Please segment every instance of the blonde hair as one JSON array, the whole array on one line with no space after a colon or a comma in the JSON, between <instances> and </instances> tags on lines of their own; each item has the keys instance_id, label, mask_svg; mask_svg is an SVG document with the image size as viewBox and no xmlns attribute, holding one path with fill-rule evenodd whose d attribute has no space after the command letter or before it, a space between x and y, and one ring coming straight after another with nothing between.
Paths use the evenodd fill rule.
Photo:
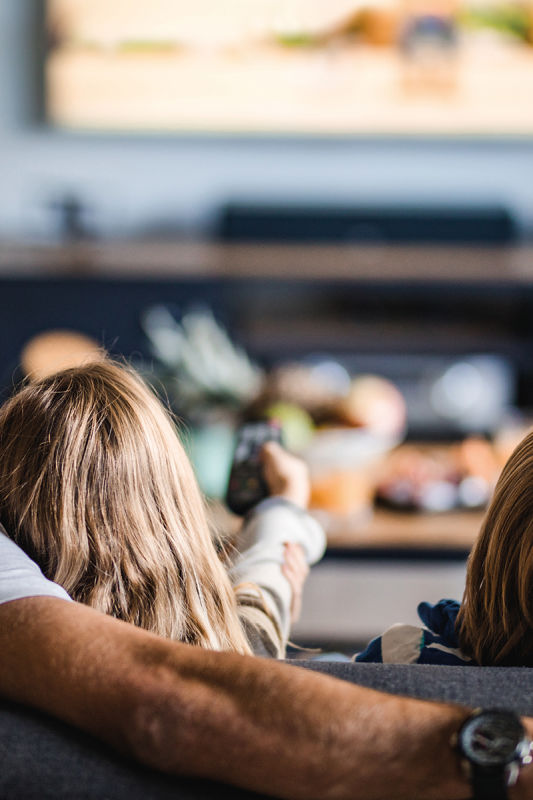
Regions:
<instances>
[{"instance_id":1,"label":"blonde hair","mask_svg":"<svg viewBox=\"0 0 533 800\"><path fill-rule=\"evenodd\" d=\"M164 636L213 649L251 653L244 626L260 627L258 592L244 592L244 605L239 612L235 592L213 543L202 498L191 467L172 422L159 400L132 371L107 360L69 369L27 385L0 408L0 519L14 540L38 562L47 577L63 586L73 599Z\"/></svg>"},{"instance_id":2,"label":"blonde hair","mask_svg":"<svg viewBox=\"0 0 533 800\"><path fill-rule=\"evenodd\" d=\"M468 560L466 587L461 608L457 620L457 631L461 649L480 665L533 666L533 431L519 444L507 462L497 483L493 498L487 512L477 541Z\"/></svg>"}]
</instances>

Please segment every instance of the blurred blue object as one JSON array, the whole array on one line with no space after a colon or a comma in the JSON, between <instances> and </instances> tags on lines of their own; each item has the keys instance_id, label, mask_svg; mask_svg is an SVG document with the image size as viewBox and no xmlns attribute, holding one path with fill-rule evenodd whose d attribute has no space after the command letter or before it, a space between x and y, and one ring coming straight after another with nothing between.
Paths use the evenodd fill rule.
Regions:
<instances>
[{"instance_id":1,"label":"blurred blue object","mask_svg":"<svg viewBox=\"0 0 533 800\"><path fill-rule=\"evenodd\" d=\"M193 464L198 482L202 490L209 498L222 499L225 495L231 464L234 445L234 427L231 422L218 419L211 422L207 419L205 424L196 426L189 430L184 443Z\"/></svg>"}]
</instances>

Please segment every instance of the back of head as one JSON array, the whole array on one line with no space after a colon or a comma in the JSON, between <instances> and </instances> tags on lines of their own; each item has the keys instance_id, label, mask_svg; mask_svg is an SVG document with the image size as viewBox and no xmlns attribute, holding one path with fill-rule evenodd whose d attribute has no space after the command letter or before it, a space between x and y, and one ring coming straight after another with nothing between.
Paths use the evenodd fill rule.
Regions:
<instances>
[{"instance_id":1,"label":"back of head","mask_svg":"<svg viewBox=\"0 0 533 800\"><path fill-rule=\"evenodd\" d=\"M74 599L168 637L213 648L250 651L237 616L235 598L226 573L217 556L207 524L203 503L190 465L171 420L156 397L131 370L105 360L59 372L25 387L0 408L0 519L12 537L38 562L46 576L62 585Z\"/></svg>"},{"instance_id":2,"label":"back of head","mask_svg":"<svg viewBox=\"0 0 533 800\"><path fill-rule=\"evenodd\" d=\"M482 665L500 665L533 666L533 431L523 439L506 463L498 482L477 541L468 561L466 588L457 623L460 644L463 651Z\"/></svg>"}]
</instances>

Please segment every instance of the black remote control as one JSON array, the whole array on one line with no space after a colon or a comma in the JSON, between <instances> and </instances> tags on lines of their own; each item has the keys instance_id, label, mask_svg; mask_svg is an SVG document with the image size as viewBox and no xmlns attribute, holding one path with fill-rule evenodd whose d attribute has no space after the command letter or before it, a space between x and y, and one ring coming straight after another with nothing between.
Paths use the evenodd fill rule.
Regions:
<instances>
[{"instance_id":1,"label":"black remote control","mask_svg":"<svg viewBox=\"0 0 533 800\"><path fill-rule=\"evenodd\" d=\"M263 421L244 425L237 431L237 440L226 495L226 503L229 509L234 513L241 516L245 514L254 506L269 495L269 489L264 479L260 457L261 446L270 441L282 442L281 426L276 422Z\"/></svg>"}]
</instances>

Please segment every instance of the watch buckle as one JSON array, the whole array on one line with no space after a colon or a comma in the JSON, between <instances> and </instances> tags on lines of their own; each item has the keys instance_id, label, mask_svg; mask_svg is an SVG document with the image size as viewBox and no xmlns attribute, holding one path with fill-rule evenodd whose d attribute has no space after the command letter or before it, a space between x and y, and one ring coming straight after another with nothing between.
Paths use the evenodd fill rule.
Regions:
<instances>
[{"instance_id":1,"label":"watch buckle","mask_svg":"<svg viewBox=\"0 0 533 800\"><path fill-rule=\"evenodd\" d=\"M532 763L533 759L532 753L533 749L533 741L529 741L526 753L514 761L507 765L506 769L507 787L514 786L517 782L520 771L522 767Z\"/></svg>"}]
</instances>

